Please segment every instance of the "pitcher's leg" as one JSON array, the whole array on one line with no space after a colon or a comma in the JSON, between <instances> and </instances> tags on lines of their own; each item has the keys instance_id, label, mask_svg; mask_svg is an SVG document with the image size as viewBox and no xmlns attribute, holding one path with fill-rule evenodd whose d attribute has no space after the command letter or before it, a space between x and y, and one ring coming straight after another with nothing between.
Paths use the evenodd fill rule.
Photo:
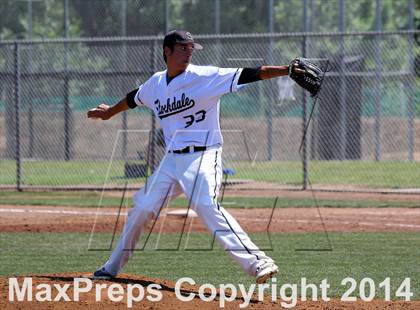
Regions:
<instances>
[{"instance_id":1,"label":"pitcher's leg","mask_svg":"<svg viewBox=\"0 0 420 310\"><path fill-rule=\"evenodd\" d=\"M249 275L256 276L258 264L267 261L271 261L273 260L269 257L255 245L247 234L233 217L223 208L217 205L209 205L197 203L196 210L201 219L214 237L219 243L225 251L227 251L230 255Z\"/></svg>"},{"instance_id":2,"label":"pitcher's leg","mask_svg":"<svg viewBox=\"0 0 420 310\"><path fill-rule=\"evenodd\" d=\"M225 210L218 205L217 198L222 178L221 157L221 149L213 149L202 153L202 158L195 160L188 168L188 173L180 176L180 184L185 194L192 202L192 206L197 212L200 217L209 230L221 245L242 268L249 274L257 277L259 265L268 261L273 262L270 258L254 244L235 219Z\"/></svg>"},{"instance_id":3,"label":"pitcher's leg","mask_svg":"<svg viewBox=\"0 0 420 310\"><path fill-rule=\"evenodd\" d=\"M132 255L141 234L148 223L156 219L162 207L172 199L180 194L181 190L179 186L176 182L172 182L169 177L162 175L148 179L155 182L148 188L143 188L136 193L133 198L134 207L129 212L125 226L118 242L109 259L104 266L106 270L114 276L119 273Z\"/></svg>"}]
</instances>

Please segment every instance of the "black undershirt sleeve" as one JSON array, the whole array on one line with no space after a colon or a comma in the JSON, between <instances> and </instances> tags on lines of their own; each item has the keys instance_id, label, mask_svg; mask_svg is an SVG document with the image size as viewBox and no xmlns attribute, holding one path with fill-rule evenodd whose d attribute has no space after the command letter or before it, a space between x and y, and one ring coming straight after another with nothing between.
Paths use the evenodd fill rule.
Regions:
<instances>
[{"instance_id":1,"label":"black undershirt sleeve","mask_svg":"<svg viewBox=\"0 0 420 310\"><path fill-rule=\"evenodd\" d=\"M136 94L138 90L139 89L136 89L130 92L126 95L126 101L128 105L131 109L133 109L137 107L137 104L136 104L134 99Z\"/></svg>"},{"instance_id":2,"label":"black undershirt sleeve","mask_svg":"<svg viewBox=\"0 0 420 310\"><path fill-rule=\"evenodd\" d=\"M244 68L242 71L238 81L238 85L250 83L255 82L261 80L260 75L261 67L257 67L253 68Z\"/></svg>"}]
</instances>

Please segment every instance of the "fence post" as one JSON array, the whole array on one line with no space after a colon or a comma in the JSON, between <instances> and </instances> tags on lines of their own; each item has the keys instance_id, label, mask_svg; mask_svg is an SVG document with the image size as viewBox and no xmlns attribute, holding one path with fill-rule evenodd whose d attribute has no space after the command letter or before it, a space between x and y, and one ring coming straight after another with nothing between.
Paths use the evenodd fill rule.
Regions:
<instances>
[{"instance_id":1,"label":"fence post","mask_svg":"<svg viewBox=\"0 0 420 310\"><path fill-rule=\"evenodd\" d=\"M376 81L375 90L375 122L374 126L375 144L375 161L379 161L381 157L381 85L382 81L381 70L381 36L378 34L375 41L376 44L375 49L375 57L376 61L375 66L375 77ZM382 25L382 0L376 0L376 31L381 31Z\"/></svg>"},{"instance_id":2,"label":"fence post","mask_svg":"<svg viewBox=\"0 0 420 310\"><path fill-rule=\"evenodd\" d=\"M340 139L341 143L340 148L340 160L344 160L347 159L346 152L348 139L347 130L347 113L346 90L346 79L345 72L346 74L345 57L345 39L344 35L345 27L345 5L344 0L339 0L339 31L341 32L339 44L340 48L340 66L339 70L340 74L340 91L339 95L340 109Z\"/></svg>"},{"instance_id":3,"label":"fence post","mask_svg":"<svg viewBox=\"0 0 420 310\"><path fill-rule=\"evenodd\" d=\"M64 135L65 161L71 160L72 156L72 134L73 118L72 111L69 100L69 78L68 74L67 55L67 42L65 42L65 65L64 88Z\"/></svg>"},{"instance_id":4,"label":"fence post","mask_svg":"<svg viewBox=\"0 0 420 310\"><path fill-rule=\"evenodd\" d=\"M415 68L413 51L414 39L414 34L409 34L408 41L408 45L409 65L408 69L410 82L406 84L406 91L408 95L407 111L408 117L408 125L407 123L408 131L407 137L408 141L408 161L413 163L414 157L414 150L415 128L414 122L415 112L414 89L413 85L414 83L413 79L415 79ZM409 29L414 31L414 0L409 0L409 7L408 5L409 13Z\"/></svg>"},{"instance_id":5,"label":"fence post","mask_svg":"<svg viewBox=\"0 0 420 310\"><path fill-rule=\"evenodd\" d=\"M29 98L28 103L28 118L29 140L29 157L32 158L34 154L34 138L33 113L34 115L33 109L33 105L32 98ZM27 38L28 40L32 40L33 27L32 18L33 13L32 6L32 1L28 1L27 5L28 13L28 18L27 23L28 21ZM28 53L27 72L32 73L32 48L33 44L29 45L28 44L29 48Z\"/></svg>"},{"instance_id":6,"label":"fence post","mask_svg":"<svg viewBox=\"0 0 420 310\"><path fill-rule=\"evenodd\" d=\"M308 167L307 144L307 139L303 140L302 151L302 155L303 175L303 179L302 190L306 190L308 186L309 174ZM302 113L302 138L305 134L305 129L307 122L307 109L308 99L306 93L307 92L303 92ZM307 32L309 27L308 18L308 1L304 0L304 10L303 14L304 32ZM302 49L302 57L306 57L307 44L309 43L307 41L308 39L306 34L303 36ZM305 135L308 137L308 134Z\"/></svg>"},{"instance_id":7,"label":"fence post","mask_svg":"<svg viewBox=\"0 0 420 310\"><path fill-rule=\"evenodd\" d=\"M156 132L156 120L153 112L152 110L151 117L151 122L152 124L151 129L151 133L149 136L149 149L148 164L152 172L154 171L157 165L156 158L157 141ZM152 43L151 50L151 56L150 75L153 75L155 73L157 66L157 59L158 55L159 55L157 51L158 47L158 43L156 38Z\"/></svg>"},{"instance_id":8,"label":"fence post","mask_svg":"<svg viewBox=\"0 0 420 310\"><path fill-rule=\"evenodd\" d=\"M216 34L220 34L220 0L214 0L214 30Z\"/></svg>"},{"instance_id":9,"label":"fence post","mask_svg":"<svg viewBox=\"0 0 420 310\"><path fill-rule=\"evenodd\" d=\"M18 191L22 191L21 184L21 163L20 140L20 86L20 73L21 75L20 68L20 59L19 44L15 41L14 48L14 105L15 127L15 149L16 171L16 188Z\"/></svg>"},{"instance_id":10,"label":"fence post","mask_svg":"<svg viewBox=\"0 0 420 310\"><path fill-rule=\"evenodd\" d=\"M271 161L272 159L273 128L272 121L273 123L273 112L274 90L273 81L270 81L271 86L269 92L267 107L266 113L267 121L267 144L268 160ZM274 29L273 20L273 0L269 0L268 11L268 30L271 35ZM273 65L273 48L274 50L273 42L273 38L270 34L269 40L268 61L268 65Z\"/></svg>"},{"instance_id":11,"label":"fence post","mask_svg":"<svg viewBox=\"0 0 420 310\"><path fill-rule=\"evenodd\" d=\"M171 26L170 19L170 0L164 0L165 2L165 33L169 32Z\"/></svg>"},{"instance_id":12,"label":"fence post","mask_svg":"<svg viewBox=\"0 0 420 310\"><path fill-rule=\"evenodd\" d=\"M127 50L126 41L127 29L126 25L127 11L127 0L121 0L121 36L124 38L122 42L122 70L125 74L127 71ZM128 114L126 110L122 114L122 157L125 163L127 163L127 157L128 135ZM120 88L123 88L124 83L120 83Z\"/></svg>"},{"instance_id":13,"label":"fence post","mask_svg":"<svg viewBox=\"0 0 420 310\"><path fill-rule=\"evenodd\" d=\"M214 33L216 34L220 34L220 0L214 0ZM215 55L216 61L216 65L219 66L221 65L221 53L220 40L219 36L218 36L215 42L216 47L215 49L216 57Z\"/></svg>"},{"instance_id":14,"label":"fence post","mask_svg":"<svg viewBox=\"0 0 420 310\"><path fill-rule=\"evenodd\" d=\"M72 155L73 125L73 113L72 109L70 105L69 96L70 92L69 87L70 87L69 83L68 62L68 44L67 40L69 36L69 27L68 4L68 0L64 0L64 35L66 40L64 42L64 91L63 95L64 99L64 151L65 161L68 161L72 159Z\"/></svg>"}]
</instances>

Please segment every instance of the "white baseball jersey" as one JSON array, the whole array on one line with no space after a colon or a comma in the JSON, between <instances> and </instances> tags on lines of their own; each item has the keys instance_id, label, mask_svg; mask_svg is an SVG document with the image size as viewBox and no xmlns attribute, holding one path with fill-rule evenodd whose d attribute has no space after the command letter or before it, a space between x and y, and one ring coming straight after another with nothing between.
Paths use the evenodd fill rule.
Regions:
<instances>
[{"instance_id":1,"label":"white baseball jersey","mask_svg":"<svg viewBox=\"0 0 420 310\"><path fill-rule=\"evenodd\" d=\"M237 91L242 85L238 86L238 82L242 69L238 68L221 68L210 66L199 66L190 64L185 71L167 83L167 70L155 73L150 79L140 86L135 97L135 101L138 106L146 106L152 109L159 121L163 131L167 148L172 150L184 148L191 145L202 146L222 145L223 141L220 129L219 115L220 105L220 97L224 94Z\"/></svg>"}]
</instances>

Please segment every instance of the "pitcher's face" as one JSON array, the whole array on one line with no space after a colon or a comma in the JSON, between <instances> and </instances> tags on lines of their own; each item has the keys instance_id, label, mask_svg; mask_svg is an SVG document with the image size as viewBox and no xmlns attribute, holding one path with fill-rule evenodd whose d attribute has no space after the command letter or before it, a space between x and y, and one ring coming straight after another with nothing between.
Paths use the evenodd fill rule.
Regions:
<instances>
[{"instance_id":1,"label":"pitcher's face","mask_svg":"<svg viewBox=\"0 0 420 310\"><path fill-rule=\"evenodd\" d=\"M194 51L194 44L192 43L188 43L184 44L175 44L172 52L169 48L167 48L166 53L168 63L168 67L171 66L179 70L185 70L190 63L192 58L192 55Z\"/></svg>"}]
</instances>

